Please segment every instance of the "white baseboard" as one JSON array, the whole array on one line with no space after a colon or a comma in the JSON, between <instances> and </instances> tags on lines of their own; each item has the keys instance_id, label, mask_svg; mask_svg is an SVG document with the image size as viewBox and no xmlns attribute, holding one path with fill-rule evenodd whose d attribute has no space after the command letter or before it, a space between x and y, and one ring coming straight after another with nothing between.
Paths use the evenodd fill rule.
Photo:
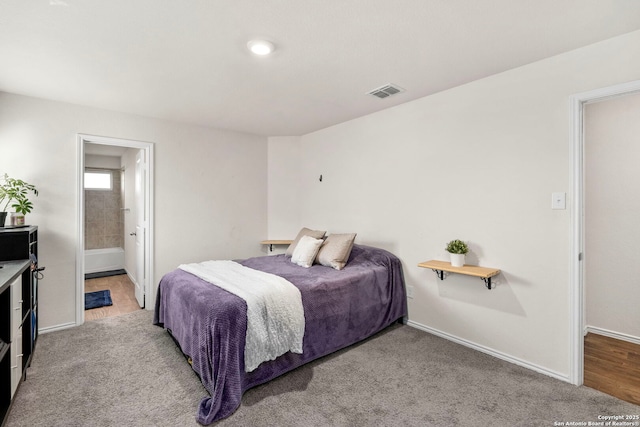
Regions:
<instances>
[{"instance_id":1,"label":"white baseboard","mask_svg":"<svg viewBox=\"0 0 640 427\"><path fill-rule=\"evenodd\" d=\"M592 333L605 336L616 339L629 342L640 346L640 337L637 337L630 335L609 330L601 328L590 326L585 326L585 335L588 333Z\"/></svg>"},{"instance_id":2,"label":"white baseboard","mask_svg":"<svg viewBox=\"0 0 640 427\"><path fill-rule=\"evenodd\" d=\"M70 323L66 323L58 325L40 328L38 328L38 333L40 334L44 334L57 331L71 328L77 326L75 322L68 322Z\"/></svg>"},{"instance_id":3,"label":"white baseboard","mask_svg":"<svg viewBox=\"0 0 640 427\"><path fill-rule=\"evenodd\" d=\"M511 363L566 382L571 382L569 376L564 374L559 373L537 365L484 346L472 342L452 335L427 326L421 324L410 320L406 323L408 325L432 334L470 348Z\"/></svg>"},{"instance_id":4,"label":"white baseboard","mask_svg":"<svg viewBox=\"0 0 640 427\"><path fill-rule=\"evenodd\" d=\"M129 273L129 271L125 269L126 274L131 282L136 286L137 283L133 276Z\"/></svg>"},{"instance_id":5,"label":"white baseboard","mask_svg":"<svg viewBox=\"0 0 640 427\"><path fill-rule=\"evenodd\" d=\"M155 305L149 303L149 297L145 293L144 300L145 305L144 309L149 310L153 310L155 309ZM133 276L127 271L127 275L130 280L134 285L134 287L137 286L137 283Z\"/></svg>"},{"instance_id":6,"label":"white baseboard","mask_svg":"<svg viewBox=\"0 0 640 427\"><path fill-rule=\"evenodd\" d=\"M135 291L135 289L138 284L135 279L128 270L124 270L127 272L127 276L133 285L134 293ZM148 305L150 304L146 304L144 305Z\"/></svg>"}]
</instances>

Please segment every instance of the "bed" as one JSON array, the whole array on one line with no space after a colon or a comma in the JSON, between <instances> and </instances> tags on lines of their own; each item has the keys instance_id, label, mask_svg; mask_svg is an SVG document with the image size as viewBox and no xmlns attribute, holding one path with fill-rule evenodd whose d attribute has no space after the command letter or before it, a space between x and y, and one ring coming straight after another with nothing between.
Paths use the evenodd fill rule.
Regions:
<instances>
[{"instance_id":1,"label":"bed","mask_svg":"<svg viewBox=\"0 0 640 427\"><path fill-rule=\"evenodd\" d=\"M229 416L239 407L244 392L311 361L363 340L407 316L407 307L402 267L398 258L384 249L355 244L345 267L339 271L319 264L305 269L292 263L290 257L283 255L256 257L238 261L242 266L283 277L299 289L305 318L302 353L287 352L273 360L263 362L253 371L245 372L245 336L247 329L247 303L241 298L186 271L178 269L165 275L159 282L153 324L166 328L189 360L210 395L201 400L196 417L198 422L206 425Z\"/></svg>"}]
</instances>

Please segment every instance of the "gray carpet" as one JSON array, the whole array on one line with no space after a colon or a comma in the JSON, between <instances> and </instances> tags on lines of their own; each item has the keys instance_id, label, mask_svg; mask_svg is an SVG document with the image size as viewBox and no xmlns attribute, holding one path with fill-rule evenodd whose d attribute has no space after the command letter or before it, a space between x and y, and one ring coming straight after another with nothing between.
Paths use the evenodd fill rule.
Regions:
<instances>
[{"instance_id":1,"label":"gray carpet","mask_svg":"<svg viewBox=\"0 0 640 427\"><path fill-rule=\"evenodd\" d=\"M245 393L241 407L231 417L216 424L222 426L553 426L555 422L579 422L598 421L598 415L640 414L640 407L584 387L577 387L491 357L407 326L395 325L366 341L307 365ZM41 335L27 380L20 386L6 426L197 426L194 417L199 401L207 393L166 332L151 324L152 314L142 310L130 314L85 323L82 327Z\"/></svg>"}]
</instances>

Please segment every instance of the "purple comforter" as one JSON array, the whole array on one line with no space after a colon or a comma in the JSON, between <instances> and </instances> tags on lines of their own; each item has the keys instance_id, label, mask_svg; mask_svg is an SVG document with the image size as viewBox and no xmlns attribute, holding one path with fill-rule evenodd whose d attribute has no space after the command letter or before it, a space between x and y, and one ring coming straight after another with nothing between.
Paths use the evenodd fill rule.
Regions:
<instances>
[{"instance_id":1,"label":"purple comforter","mask_svg":"<svg viewBox=\"0 0 640 427\"><path fill-rule=\"evenodd\" d=\"M154 318L154 324L168 328L183 352L193 360L192 366L211 395L201 401L197 416L198 423L208 424L231 415L240 405L243 393L250 388L266 382L301 365L367 338L407 315L407 310L403 272L399 259L385 250L355 244L348 263L341 271L319 265L306 269L291 263L290 258L283 255L258 257L237 261L245 266L284 277L300 289L306 322L302 354L287 353L272 361L264 362L254 371L246 374L244 364L244 353L247 318L245 301L238 297L199 278L179 269L165 275L161 280L158 288Z\"/></svg>"}]
</instances>

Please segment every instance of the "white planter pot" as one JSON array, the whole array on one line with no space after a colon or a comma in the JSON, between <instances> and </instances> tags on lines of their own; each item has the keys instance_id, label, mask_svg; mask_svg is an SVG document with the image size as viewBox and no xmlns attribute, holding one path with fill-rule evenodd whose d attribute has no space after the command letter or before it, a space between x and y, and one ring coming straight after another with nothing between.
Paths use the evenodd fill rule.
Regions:
<instances>
[{"instance_id":1,"label":"white planter pot","mask_svg":"<svg viewBox=\"0 0 640 427\"><path fill-rule=\"evenodd\" d=\"M456 267L460 267L464 266L465 258L465 254L456 254L450 253L451 261L451 266Z\"/></svg>"}]
</instances>

